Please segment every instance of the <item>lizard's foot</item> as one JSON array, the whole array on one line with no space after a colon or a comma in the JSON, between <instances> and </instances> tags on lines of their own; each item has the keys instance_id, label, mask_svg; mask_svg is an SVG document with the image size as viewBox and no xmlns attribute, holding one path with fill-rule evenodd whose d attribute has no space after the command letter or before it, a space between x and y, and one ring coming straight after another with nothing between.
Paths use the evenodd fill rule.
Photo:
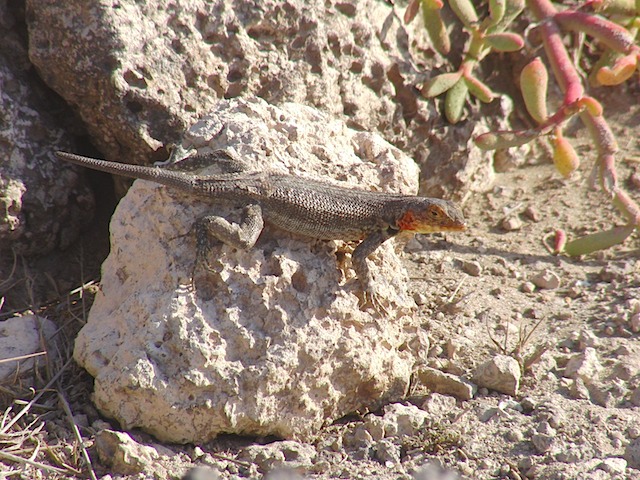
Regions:
<instances>
[{"instance_id":1,"label":"lizard's foot","mask_svg":"<svg viewBox=\"0 0 640 480\"><path fill-rule=\"evenodd\" d=\"M378 315L383 316L387 316L389 313L385 305L382 300L382 297L369 289L363 291L362 299L359 305L360 309L372 308Z\"/></svg>"}]
</instances>

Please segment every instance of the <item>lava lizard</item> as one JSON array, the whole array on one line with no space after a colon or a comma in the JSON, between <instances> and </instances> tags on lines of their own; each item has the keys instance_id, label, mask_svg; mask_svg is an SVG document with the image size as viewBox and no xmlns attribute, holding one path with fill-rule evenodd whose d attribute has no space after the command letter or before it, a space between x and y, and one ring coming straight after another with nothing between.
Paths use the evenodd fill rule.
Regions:
<instances>
[{"instance_id":1,"label":"lava lizard","mask_svg":"<svg viewBox=\"0 0 640 480\"><path fill-rule=\"evenodd\" d=\"M55 152L58 158L84 167L131 178L148 180L206 198L217 198L245 205L242 222L235 224L219 216L207 216L200 220L198 231L198 258L207 234L237 248L248 249L254 246L266 221L288 232L318 239L354 241L362 240L352 253L352 263L366 299L371 301L375 309L381 307L372 290L372 279L366 260L382 243L401 232L428 233L465 230L465 220L459 208L450 201L434 198L377 192L345 187L297 176L265 171L247 171L237 165L242 164L224 150L213 153L214 158L226 157L234 171L217 175L201 175L164 168L142 166L101 160L64 152ZM197 155L187 159L197 159Z\"/></svg>"}]
</instances>

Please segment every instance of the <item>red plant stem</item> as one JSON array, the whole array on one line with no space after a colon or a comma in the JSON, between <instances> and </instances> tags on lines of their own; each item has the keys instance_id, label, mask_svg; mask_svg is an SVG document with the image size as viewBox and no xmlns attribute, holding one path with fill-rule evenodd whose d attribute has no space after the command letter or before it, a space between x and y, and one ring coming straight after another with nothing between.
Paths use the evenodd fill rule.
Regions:
<instances>
[{"instance_id":1,"label":"red plant stem","mask_svg":"<svg viewBox=\"0 0 640 480\"><path fill-rule=\"evenodd\" d=\"M618 151L618 146L615 138L607 123L602 116L595 117L586 111L580 113L581 119L588 129L594 141L597 151L599 163L601 185L606 193L612 196L617 185L617 176L615 168L615 155Z\"/></svg>"},{"instance_id":2,"label":"red plant stem","mask_svg":"<svg viewBox=\"0 0 640 480\"><path fill-rule=\"evenodd\" d=\"M604 43L610 48L618 52L628 54L635 50L634 38L625 28L615 23L594 14L589 14L576 11L565 11L554 14L554 20L566 28L576 31L582 31Z\"/></svg>"},{"instance_id":3,"label":"red plant stem","mask_svg":"<svg viewBox=\"0 0 640 480\"><path fill-rule=\"evenodd\" d=\"M541 22L540 28L541 30L543 43L551 66L555 76L561 88L565 95L564 103L569 104L574 102L583 96L584 90L581 80L572 63L569 55L562 41L561 34L558 24L554 21L554 16L558 13L556 9L549 0L529 0L527 3L537 20Z\"/></svg>"}]
</instances>

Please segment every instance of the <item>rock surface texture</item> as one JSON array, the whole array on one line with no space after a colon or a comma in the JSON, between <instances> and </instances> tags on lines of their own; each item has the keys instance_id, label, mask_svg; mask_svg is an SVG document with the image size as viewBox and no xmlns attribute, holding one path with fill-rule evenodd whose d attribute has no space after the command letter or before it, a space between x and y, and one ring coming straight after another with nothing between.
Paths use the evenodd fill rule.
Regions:
<instances>
[{"instance_id":1,"label":"rock surface texture","mask_svg":"<svg viewBox=\"0 0 640 480\"><path fill-rule=\"evenodd\" d=\"M55 355L54 340L56 325L50 320L32 315L16 317L0 322L0 371L0 382L9 382L12 376L17 372L22 374L33 369L36 364L43 365L46 361L44 353L48 351L51 355ZM42 356L29 357L42 352ZM8 361L15 358L20 360Z\"/></svg>"},{"instance_id":2,"label":"rock surface texture","mask_svg":"<svg viewBox=\"0 0 640 480\"><path fill-rule=\"evenodd\" d=\"M234 212L145 181L137 181L119 206L111 222L112 252L103 267L102 294L97 296L87 323L76 340L75 359L95 376L95 401L99 408L127 428L141 427L161 439L176 442L202 442L224 433L275 435L285 438L308 438L321 426L359 408L370 407L404 395L416 357L425 356L428 346L414 340L423 337L407 313L412 303L406 292L406 274L389 240L369 259L380 295L389 303L389 314L380 319L372 310L359 310L358 284L353 281L348 260L344 271L338 268L335 249L343 242L320 241L291 235L273 228L265 231L254 249L242 252L225 245L214 245L209 259L212 271L197 268L192 289L190 280L195 260L195 242L189 232L195 219L207 213ZM310 108L292 104L277 109L258 99L221 102L216 111L193 126L182 145L202 152L223 147L234 149L242 158L253 159L253 167L345 181L359 187L411 193L416 191L417 166L407 157L374 134L356 132Z\"/></svg>"},{"instance_id":3,"label":"rock surface texture","mask_svg":"<svg viewBox=\"0 0 640 480\"><path fill-rule=\"evenodd\" d=\"M71 125L67 118L60 119L56 117L65 107L63 101L52 93L33 73L33 67L30 63L26 46L22 42L22 31L15 25L18 21L10 6L4 2L0 7L0 29L2 36L0 49L0 252L11 248L18 253L27 255L45 253L57 247L65 248L75 240L81 228L93 213L93 199L87 186L79 183L77 174L70 168L59 169L52 160L51 145L57 145L61 148L71 148L72 136L64 129ZM0 278L7 278L12 268L13 258L9 255L0 255ZM0 285L0 296L4 293Z\"/></svg>"},{"instance_id":4,"label":"rock surface texture","mask_svg":"<svg viewBox=\"0 0 640 480\"><path fill-rule=\"evenodd\" d=\"M417 159L440 189L486 182L489 169L484 156L468 152L465 146L479 124L475 122L458 129L458 138L447 139L448 128L434 114L433 105L421 98L414 84L425 80L432 66L415 64L423 61L429 45L418 21L406 27L401 20L403 9L377 0L366 0L355 3L296 0L290 1L268 0L252 6L241 0L208 1L196 0L186 1L153 0L141 3L134 0L89 4L81 0L62 2L27 1L29 24L29 56L47 84L63 97L83 119L95 145L110 159L125 157L135 164L164 158L163 145L178 140L185 128L212 109L219 99L258 96L275 105L285 102L304 103L334 115L344 115L354 127L378 132ZM481 168L483 175L473 175ZM430 128L436 120L438 128Z\"/></svg>"}]
</instances>

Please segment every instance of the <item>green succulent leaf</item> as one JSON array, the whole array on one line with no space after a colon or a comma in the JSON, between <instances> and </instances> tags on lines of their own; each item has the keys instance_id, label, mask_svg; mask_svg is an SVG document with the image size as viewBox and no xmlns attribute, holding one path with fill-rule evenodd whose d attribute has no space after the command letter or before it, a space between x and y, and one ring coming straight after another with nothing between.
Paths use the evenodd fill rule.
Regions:
<instances>
[{"instance_id":1,"label":"green succulent leaf","mask_svg":"<svg viewBox=\"0 0 640 480\"><path fill-rule=\"evenodd\" d=\"M524 67L520 76L520 84L523 97L527 110L536 122L542 123L548 118L546 102L547 98L548 76L548 72L543 62L537 57Z\"/></svg>"},{"instance_id":2,"label":"green succulent leaf","mask_svg":"<svg viewBox=\"0 0 640 480\"><path fill-rule=\"evenodd\" d=\"M448 91L445 100L445 114L450 123L456 123L461 119L468 92L468 88L466 82L461 79Z\"/></svg>"},{"instance_id":3,"label":"green succulent leaf","mask_svg":"<svg viewBox=\"0 0 640 480\"><path fill-rule=\"evenodd\" d=\"M578 238L567 243L564 248L564 253L573 256L586 255L598 251L606 249L623 242L632 234L636 227L632 224L623 226L615 227L609 230L588 235Z\"/></svg>"},{"instance_id":4,"label":"green succulent leaf","mask_svg":"<svg viewBox=\"0 0 640 480\"><path fill-rule=\"evenodd\" d=\"M423 21L434 48L437 52L443 55L447 55L449 53L451 46L449 36L440 14L441 10L440 8L433 8L431 2L423 1L422 5Z\"/></svg>"},{"instance_id":5,"label":"green succulent leaf","mask_svg":"<svg viewBox=\"0 0 640 480\"><path fill-rule=\"evenodd\" d=\"M447 91L455 85L461 76L461 72L455 72L451 73L444 73L430 79L426 82L422 89L422 94L426 97L435 97Z\"/></svg>"},{"instance_id":6,"label":"green succulent leaf","mask_svg":"<svg viewBox=\"0 0 640 480\"><path fill-rule=\"evenodd\" d=\"M477 98L484 103L489 103L493 100L495 96L491 89L482 82L475 77L471 76L466 76L464 80L469 91L473 95Z\"/></svg>"},{"instance_id":7,"label":"green succulent leaf","mask_svg":"<svg viewBox=\"0 0 640 480\"><path fill-rule=\"evenodd\" d=\"M468 29L478 22L478 16L474 6L470 0L449 0L449 5L453 11L456 15Z\"/></svg>"},{"instance_id":8,"label":"green succulent leaf","mask_svg":"<svg viewBox=\"0 0 640 480\"><path fill-rule=\"evenodd\" d=\"M502 32L511 25L514 19L523 11L525 4L525 0L506 0L505 12L501 20L497 23L486 30L487 33L497 33Z\"/></svg>"},{"instance_id":9,"label":"green succulent leaf","mask_svg":"<svg viewBox=\"0 0 640 480\"><path fill-rule=\"evenodd\" d=\"M506 12L507 0L489 0L489 17L486 19L483 30L496 25L502 20Z\"/></svg>"},{"instance_id":10,"label":"green succulent leaf","mask_svg":"<svg viewBox=\"0 0 640 480\"><path fill-rule=\"evenodd\" d=\"M524 40L519 34L508 32L491 34L484 37L485 43L497 51L506 52L512 52L520 50L524 45Z\"/></svg>"}]
</instances>

